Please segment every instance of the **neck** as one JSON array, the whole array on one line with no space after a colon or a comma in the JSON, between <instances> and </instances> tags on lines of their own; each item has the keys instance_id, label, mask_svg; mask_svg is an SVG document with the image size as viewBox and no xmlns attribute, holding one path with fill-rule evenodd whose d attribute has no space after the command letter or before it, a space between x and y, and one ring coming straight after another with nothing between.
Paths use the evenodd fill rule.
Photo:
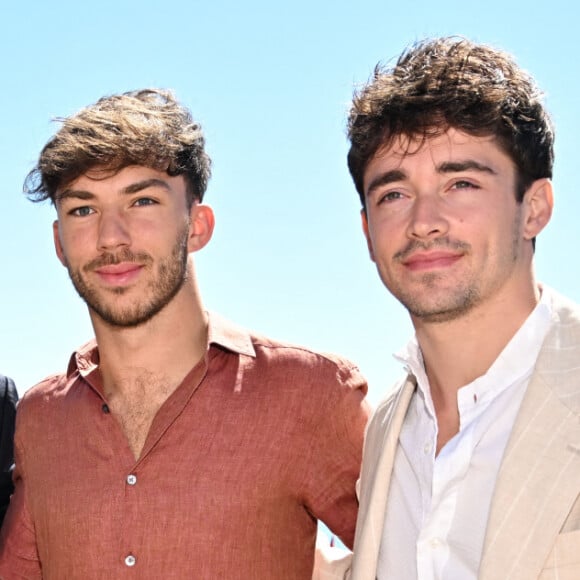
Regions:
<instances>
[{"instance_id":1,"label":"neck","mask_svg":"<svg viewBox=\"0 0 580 580\"><path fill-rule=\"evenodd\" d=\"M457 405L457 390L485 374L534 309L539 299L539 291L533 283L528 290L517 294L515 299L497 297L479 305L457 319L436 323L413 319L417 338L422 354L439 427L438 450L459 430L459 413Z\"/></svg>"},{"instance_id":2,"label":"neck","mask_svg":"<svg viewBox=\"0 0 580 580\"><path fill-rule=\"evenodd\" d=\"M204 356L207 344L207 317L203 309L197 288L193 280L188 280L169 304L149 321L136 327L124 328L109 325L91 311L91 317L99 350L100 361L99 365L105 392L110 393L121 390L129 390L137 383L142 384L141 377L162 377L171 384L178 385L198 361Z\"/></svg>"},{"instance_id":3,"label":"neck","mask_svg":"<svg viewBox=\"0 0 580 580\"><path fill-rule=\"evenodd\" d=\"M427 322L413 318L417 339L421 348L429 383L439 389L454 393L461 387L471 382L485 373L528 317L539 301L539 290L532 284L527 292L519 293L518 298L513 300L500 297L478 305L462 316L445 322Z\"/></svg>"}]
</instances>

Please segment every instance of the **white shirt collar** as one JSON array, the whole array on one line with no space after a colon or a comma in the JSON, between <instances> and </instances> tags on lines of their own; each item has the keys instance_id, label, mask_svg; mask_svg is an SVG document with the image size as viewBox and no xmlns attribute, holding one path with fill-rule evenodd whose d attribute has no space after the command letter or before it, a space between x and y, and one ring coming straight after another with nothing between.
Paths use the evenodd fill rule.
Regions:
<instances>
[{"instance_id":1,"label":"white shirt collar","mask_svg":"<svg viewBox=\"0 0 580 580\"><path fill-rule=\"evenodd\" d=\"M458 390L458 404L462 428L482 412L492 400L515 383L531 374L550 324L552 314L550 292L543 286L540 300L528 317L493 363L486 373ZM419 391L430 414L434 417L434 410L421 351L416 336L414 336L403 349L394 355L396 359L403 363L408 371L416 377Z\"/></svg>"}]
</instances>

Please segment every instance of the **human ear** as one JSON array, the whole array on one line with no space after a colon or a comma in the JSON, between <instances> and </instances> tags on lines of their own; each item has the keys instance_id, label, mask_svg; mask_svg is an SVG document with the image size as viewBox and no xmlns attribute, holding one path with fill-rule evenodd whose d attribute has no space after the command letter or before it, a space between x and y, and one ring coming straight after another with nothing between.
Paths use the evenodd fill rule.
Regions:
<instances>
[{"instance_id":1,"label":"human ear","mask_svg":"<svg viewBox=\"0 0 580 580\"><path fill-rule=\"evenodd\" d=\"M63 266L66 266L66 261L60 238L59 229L59 223L57 219L53 223L53 237L54 245L57 257Z\"/></svg>"},{"instance_id":2,"label":"human ear","mask_svg":"<svg viewBox=\"0 0 580 580\"><path fill-rule=\"evenodd\" d=\"M523 235L525 239L532 240L542 231L549 221L551 217L554 203L553 196L553 188L550 180L546 178L542 178L533 182L526 192L523 199L524 209Z\"/></svg>"},{"instance_id":3,"label":"human ear","mask_svg":"<svg viewBox=\"0 0 580 580\"><path fill-rule=\"evenodd\" d=\"M364 207L361 211L361 220L363 232L365 237L370 258L375 263L375 258L371 240L369 232L368 220L366 210Z\"/></svg>"},{"instance_id":4,"label":"human ear","mask_svg":"<svg viewBox=\"0 0 580 580\"><path fill-rule=\"evenodd\" d=\"M194 252L203 248L209 241L212 237L215 221L213 210L209 206L201 204L194 203L190 211L190 223L188 243L188 252Z\"/></svg>"}]
</instances>

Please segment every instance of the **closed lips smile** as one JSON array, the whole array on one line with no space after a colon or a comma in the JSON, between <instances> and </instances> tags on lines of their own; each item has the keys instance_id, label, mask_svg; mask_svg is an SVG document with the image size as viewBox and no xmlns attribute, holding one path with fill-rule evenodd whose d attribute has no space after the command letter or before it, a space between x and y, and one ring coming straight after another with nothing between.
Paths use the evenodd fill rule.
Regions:
<instances>
[{"instance_id":1,"label":"closed lips smile","mask_svg":"<svg viewBox=\"0 0 580 580\"><path fill-rule=\"evenodd\" d=\"M118 264L114 264L100 267L95 270L96 274L105 282L115 284L123 284L131 281L137 277L143 266L135 263L122 263Z\"/></svg>"},{"instance_id":2,"label":"closed lips smile","mask_svg":"<svg viewBox=\"0 0 580 580\"><path fill-rule=\"evenodd\" d=\"M443 268L451 266L461 258L462 254L438 251L431 252L422 252L413 254L402 262L404 265L411 270L419 270Z\"/></svg>"}]
</instances>

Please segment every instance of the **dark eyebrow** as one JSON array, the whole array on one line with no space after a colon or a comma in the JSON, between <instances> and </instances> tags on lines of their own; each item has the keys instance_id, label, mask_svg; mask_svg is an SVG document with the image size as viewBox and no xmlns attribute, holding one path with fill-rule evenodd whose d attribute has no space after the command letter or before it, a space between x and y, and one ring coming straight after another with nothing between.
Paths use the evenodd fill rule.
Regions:
<instances>
[{"instance_id":1,"label":"dark eyebrow","mask_svg":"<svg viewBox=\"0 0 580 580\"><path fill-rule=\"evenodd\" d=\"M95 196L91 192L83 190L66 189L56 193L55 199L55 203L59 203L66 199L70 199L73 198L81 200L89 200L94 199Z\"/></svg>"},{"instance_id":2,"label":"dark eyebrow","mask_svg":"<svg viewBox=\"0 0 580 580\"><path fill-rule=\"evenodd\" d=\"M134 183L130 185L123 189L121 193L126 194L132 194L137 193L145 189L152 187L160 187L164 189L169 191L170 189L169 185L164 180L156 178L149 179Z\"/></svg>"},{"instance_id":3,"label":"dark eyebrow","mask_svg":"<svg viewBox=\"0 0 580 580\"><path fill-rule=\"evenodd\" d=\"M366 192L367 197L371 195L373 191L385 185L395 182L404 180L407 178L407 174L403 171L399 169L393 169L380 174L373 179L370 183Z\"/></svg>"},{"instance_id":4,"label":"dark eyebrow","mask_svg":"<svg viewBox=\"0 0 580 580\"><path fill-rule=\"evenodd\" d=\"M480 163L474 160L466 160L462 161L451 161L442 163L437 168L438 173L454 173L472 170L496 175L497 174L495 170L488 166Z\"/></svg>"},{"instance_id":5,"label":"dark eyebrow","mask_svg":"<svg viewBox=\"0 0 580 580\"><path fill-rule=\"evenodd\" d=\"M156 178L149 179L133 183L121 190L121 194L130 195L142 191L151 187L160 187L166 190L170 190L169 185L164 180ZM56 194L55 201L58 203L64 200L73 198L81 200L91 200L96 197L92 192L84 190L66 189Z\"/></svg>"},{"instance_id":6,"label":"dark eyebrow","mask_svg":"<svg viewBox=\"0 0 580 580\"><path fill-rule=\"evenodd\" d=\"M497 172L489 166L478 162L474 160L469 159L461 161L451 161L440 164L437 168L438 173L444 174L449 173L457 173L470 170L487 173L496 176ZM408 175L403 171L399 169L395 169L384 172L375 177L370 183L366 192L366 196L370 196L376 189L394 182L406 180Z\"/></svg>"}]
</instances>

